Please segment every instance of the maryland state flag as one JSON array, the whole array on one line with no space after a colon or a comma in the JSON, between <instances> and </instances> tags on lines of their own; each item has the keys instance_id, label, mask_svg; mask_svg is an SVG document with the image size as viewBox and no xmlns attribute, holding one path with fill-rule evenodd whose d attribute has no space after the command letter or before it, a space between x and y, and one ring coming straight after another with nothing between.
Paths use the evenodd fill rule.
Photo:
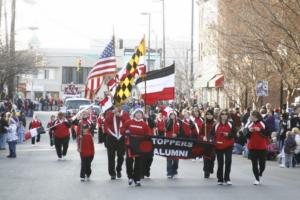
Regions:
<instances>
[{"instance_id":1,"label":"maryland state flag","mask_svg":"<svg viewBox=\"0 0 300 200\"><path fill-rule=\"evenodd\" d=\"M120 82L116 89L116 91L114 95L114 100L116 105L119 105L126 101L130 96L131 95L131 91L134 85L135 76L137 71L137 68L139 64L140 57L145 55L145 42L144 38L143 38L135 52L132 56L126 67L126 70L122 77L121 76Z\"/></svg>"}]
</instances>

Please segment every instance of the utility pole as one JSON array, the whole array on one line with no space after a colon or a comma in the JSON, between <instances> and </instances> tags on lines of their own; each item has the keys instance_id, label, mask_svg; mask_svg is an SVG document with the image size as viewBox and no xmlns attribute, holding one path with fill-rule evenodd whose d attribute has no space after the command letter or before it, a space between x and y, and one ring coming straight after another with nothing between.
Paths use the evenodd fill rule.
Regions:
<instances>
[{"instance_id":1,"label":"utility pole","mask_svg":"<svg viewBox=\"0 0 300 200\"><path fill-rule=\"evenodd\" d=\"M15 27L16 9L16 0L12 0L11 9L11 19L10 36L9 50L10 62L9 60L11 70L13 71L14 66L15 62ZM10 81L10 82L7 83L8 87L8 97L13 100L15 89L15 76L13 76Z\"/></svg>"},{"instance_id":2,"label":"utility pole","mask_svg":"<svg viewBox=\"0 0 300 200\"><path fill-rule=\"evenodd\" d=\"M7 1L5 0L4 5L4 18L5 22L4 20L5 25L4 23L5 27L5 44L6 50L5 50L8 54L9 49L9 45L8 30L8 26L7 13L6 4L7 6Z\"/></svg>"},{"instance_id":3,"label":"utility pole","mask_svg":"<svg viewBox=\"0 0 300 200\"><path fill-rule=\"evenodd\" d=\"M2 15L2 10L3 0L0 0L0 31L1 29ZM1 30L0 32L0 40L1 38Z\"/></svg>"},{"instance_id":4,"label":"utility pole","mask_svg":"<svg viewBox=\"0 0 300 200\"><path fill-rule=\"evenodd\" d=\"M191 24L191 67L190 72L191 78L190 76L191 82L191 88L193 91L194 87L194 82L193 84L194 78L193 62L193 45L194 39L193 41L194 33L194 0L191 0L192 5Z\"/></svg>"}]
</instances>

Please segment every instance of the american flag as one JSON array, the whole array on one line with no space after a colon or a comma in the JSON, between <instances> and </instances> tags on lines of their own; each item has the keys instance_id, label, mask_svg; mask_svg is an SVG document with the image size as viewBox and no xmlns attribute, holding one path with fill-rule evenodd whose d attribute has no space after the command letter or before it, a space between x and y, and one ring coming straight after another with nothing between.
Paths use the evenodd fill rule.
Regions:
<instances>
[{"instance_id":1,"label":"american flag","mask_svg":"<svg viewBox=\"0 0 300 200\"><path fill-rule=\"evenodd\" d=\"M102 53L98 61L97 61L88 75L86 88L85 91L85 97L91 99L95 96L95 94L100 88L103 82L103 77L106 76L115 75L117 67L116 64L115 52L114 43L114 38L113 38L106 47Z\"/></svg>"}]
</instances>

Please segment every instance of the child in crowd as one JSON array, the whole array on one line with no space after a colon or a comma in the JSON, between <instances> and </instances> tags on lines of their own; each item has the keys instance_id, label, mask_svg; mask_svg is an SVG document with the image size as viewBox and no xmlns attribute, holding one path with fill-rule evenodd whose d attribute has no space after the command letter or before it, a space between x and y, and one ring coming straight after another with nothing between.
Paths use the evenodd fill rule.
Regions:
<instances>
[{"instance_id":1,"label":"child in crowd","mask_svg":"<svg viewBox=\"0 0 300 200\"><path fill-rule=\"evenodd\" d=\"M285 161L285 167L290 168L294 167L293 166L293 161L295 150L297 145L295 140L294 133L292 131L288 131L287 134L287 139L286 137L284 145Z\"/></svg>"}]
</instances>

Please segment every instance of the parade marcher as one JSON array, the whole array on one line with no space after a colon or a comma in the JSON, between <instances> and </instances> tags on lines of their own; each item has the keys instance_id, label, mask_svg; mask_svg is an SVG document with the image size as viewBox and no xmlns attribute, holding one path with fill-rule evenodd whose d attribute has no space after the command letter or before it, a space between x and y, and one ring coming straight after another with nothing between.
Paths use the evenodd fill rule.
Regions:
<instances>
[{"instance_id":1,"label":"parade marcher","mask_svg":"<svg viewBox=\"0 0 300 200\"><path fill-rule=\"evenodd\" d=\"M213 112L212 110L208 110L205 114L205 118L202 126L201 127L199 137L198 139L201 141L207 141L209 137L210 138L213 138L208 134L210 134L213 127L215 123ZM204 164L203 168L204 174L204 178L209 178L211 173L212 175L214 172L214 168L215 154L216 153L212 152L210 157L209 158L204 155Z\"/></svg>"},{"instance_id":2,"label":"parade marcher","mask_svg":"<svg viewBox=\"0 0 300 200\"><path fill-rule=\"evenodd\" d=\"M170 138L174 138L179 137L183 135L182 124L182 122L181 121L177 119L177 113L175 110L171 110L168 114L168 119L166 122L166 137ZM179 159L177 158L167 158L167 177L171 179L178 175L178 171Z\"/></svg>"},{"instance_id":3,"label":"parade marcher","mask_svg":"<svg viewBox=\"0 0 300 200\"><path fill-rule=\"evenodd\" d=\"M268 131L261 115L258 111L253 111L250 116L251 122L246 125L246 132L248 139L248 143L247 147L248 147L250 153L250 157L252 164L252 168L255 178L254 185L259 185L260 183L260 177L262 177L262 175L265 169L267 153L268 140L270 135L270 132Z\"/></svg>"},{"instance_id":4,"label":"parade marcher","mask_svg":"<svg viewBox=\"0 0 300 200\"><path fill-rule=\"evenodd\" d=\"M159 112L156 118L156 131L157 129L156 134L159 136L164 136L165 134L165 122L162 112Z\"/></svg>"},{"instance_id":5,"label":"parade marcher","mask_svg":"<svg viewBox=\"0 0 300 200\"><path fill-rule=\"evenodd\" d=\"M71 132L71 136L74 141L76 138L76 133L75 128L76 130L76 126L75 124L71 124L70 130ZM73 114L74 115L77 113L72 113L68 111L67 111L65 115L66 120L70 122L71 121L72 121Z\"/></svg>"},{"instance_id":6,"label":"parade marcher","mask_svg":"<svg viewBox=\"0 0 300 200\"><path fill-rule=\"evenodd\" d=\"M133 119L128 120L123 127L122 126L121 133L126 137L130 135L141 136L145 135L143 136L149 135L149 128L146 122L145 123L143 117L144 113L141 108L137 108L132 112ZM137 186L141 186L140 178L143 173L144 166L143 163L143 156L136 156L130 155L130 154L127 150L126 159L126 165L128 180L128 185L132 185L134 181L136 187Z\"/></svg>"},{"instance_id":7,"label":"parade marcher","mask_svg":"<svg viewBox=\"0 0 300 200\"><path fill-rule=\"evenodd\" d=\"M47 125L47 127L49 130L50 145L52 147L54 144L54 132L53 128L49 128L53 126L54 126L55 120L55 116L53 115L51 115L50 120Z\"/></svg>"},{"instance_id":8,"label":"parade marcher","mask_svg":"<svg viewBox=\"0 0 300 200\"><path fill-rule=\"evenodd\" d=\"M213 138L215 142L215 147L217 158L218 164L217 177L218 181L218 185L223 185L224 183L227 185L232 185L232 183L230 179L230 175L232 160L232 151L234 144L234 139L236 134L236 130L233 124L229 121L229 116L230 118L228 111L224 110L219 114L218 121L214 126L212 129L210 134ZM224 163L225 165L225 174L224 171ZM224 156L225 158L225 164L224 161Z\"/></svg>"},{"instance_id":9,"label":"parade marcher","mask_svg":"<svg viewBox=\"0 0 300 200\"><path fill-rule=\"evenodd\" d=\"M54 133L54 143L56 150L59 162L61 160L65 160L65 156L66 156L69 144L70 136L70 131L71 123L65 118L63 113L59 111L57 119L54 123L55 127L53 127Z\"/></svg>"},{"instance_id":10,"label":"parade marcher","mask_svg":"<svg viewBox=\"0 0 300 200\"><path fill-rule=\"evenodd\" d=\"M195 128L193 130L193 136L199 139L203 138L204 136L201 131L202 128L204 123L204 120L202 119L200 110L198 108L194 108L192 113L193 119L194 124L195 122Z\"/></svg>"},{"instance_id":11,"label":"parade marcher","mask_svg":"<svg viewBox=\"0 0 300 200\"><path fill-rule=\"evenodd\" d=\"M97 119L98 135L98 142L99 144L104 142L106 138L105 137L106 135L104 133L104 125L105 119L103 114L99 114L98 118Z\"/></svg>"},{"instance_id":12,"label":"parade marcher","mask_svg":"<svg viewBox=\"0 0 300 200\"><path fill-rule=\"evenodd\" d=\"M153 160L154 154L152 153L148 153L143 156L144 170L143 175L140 177L144 178L144 176L149 178L150 176L151 167ZM149 128L148 131L149 133L147 134L153 136L154 134L154 130L156 126L155 120L156 118L156 116L153 111L149 109L149 116L145 114L144 120L145 120Z\"/></svg>"},{"instance_id":13,"label":"parade marcher","mask_svg":"<svg viewBox=\"0 0 300 200\"><path fill-rule=\"evenodd\" d=\"M12 116L12 114L8 112L7 114L6 112L6 118L8 122L9 126L7 128L7 141L9 148L9 156L8 154L7 158L16 158L16 146L18 138L17 133L17 123Z\"/></svg>"},{"instance_id":14,"label":"parade marcher","mask_svg":"<svg viewBox=\"0 0 300 200\"><path fill-rule=\"evenodd\" d=\"M288 128L289 124L289 114L287 113L283 113L279 124L279 130L277 139L278 141L279 147L279 151L281 152L283 148L285 139L286 139L286 132L288 131L289 127Z\"/></svg>"},{"instance_id":15,"label":"parade marcher","mask_svg":"<svg viewBox=\"0 0 300 200\"><path fill-rule=\"evenodd\" d=\"M182 111L183 117L182 124L183 136L187 138L191 138L192 137L196 138L197 136L196 134L194 137L193 133L193 130L197 129L195 127L195 125L193 121L192 121L190 116L190 112L186 110L184 110Z\"/></svg>"},{"instance_id":16,"label":"parade marcher","mask_svg":"<svg viewBox=\"0 0 300 200\"><path fill-rule=\"evenodd\" d=\"M29 125L29 129L32 129L42 127L42 123L41 122L36 115L35 115L33 120L31 121ZM34 145L36 141L37 143L40 142L41 135L39 133L36 137L32 137L31 140L31 144L33 144Z\"/></svg>"},{"instance_id":17,"label":"parade marcher","mask_svg":"<svg viewBox=\"0 0 300 200\"><path fill-rule=\"evenodd\" d=\"M95 151L94 149L94 145L93 138L91 132L93 129L93 125L89 119L88 121L88 113L83 111L82 115L82 119L80 120L75 120L74 122L77 126L77 149L80 154L81 160L81 166L80 175L81 181L85 181L85 180L89 181L90 176L92 172L91 168L91 164L93 160Z\"/></svg>"},{"instance_id":18,"label":"parade marcher","mask_svg":"<svg viewBox=\"0 0 300 200\"><path fill-rule=\"evenodd\" d=\"M105 144L107 148L108 162L108 167L109 175L111 176L111 180L115 180L117 175L118 178L121 178L122 165L124 161L125 149L124 135L123 137L120 132L120 128L124 125L126 121L130 119L129 114L121 109L121 108L116 106L112 111L107 112L105 119L104 127L104 131L106 135L106 139ZM115 168L115 159L117 153L117 165Z\"/></svg>"}]
</instances>

